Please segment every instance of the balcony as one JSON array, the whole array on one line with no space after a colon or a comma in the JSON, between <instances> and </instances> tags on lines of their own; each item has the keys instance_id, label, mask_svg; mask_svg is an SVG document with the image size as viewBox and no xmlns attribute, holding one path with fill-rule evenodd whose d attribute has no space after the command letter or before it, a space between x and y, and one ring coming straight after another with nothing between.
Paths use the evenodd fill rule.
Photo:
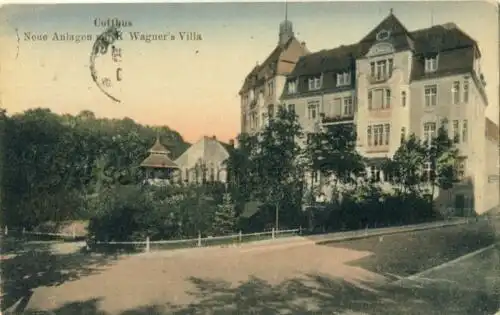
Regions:
<instances>
[{"instance_id":1,"label":"balcony","mask_svg":"<svg viewBox=\"0 0 500 315\"><path fill-rule=\"evenodd\" d=\"M390 73L379 75L378 76L372 75L368 76L368 80L370 84L380 84L385 82L389 80L392 76L392 72Z\"/></svg>"},{"instance_id":2,"label":"balcony","mask_svg":"<svg viewBox=\"0 0 500 315\"><path fill-rule=\"evenodd\" d=\"M328 116L323 113L320 114L321 118L321 123L329 125L330 124L337 124L353 122L354 118L354 114L348 115L334 115Z\"/></svg>"}]
</instances>

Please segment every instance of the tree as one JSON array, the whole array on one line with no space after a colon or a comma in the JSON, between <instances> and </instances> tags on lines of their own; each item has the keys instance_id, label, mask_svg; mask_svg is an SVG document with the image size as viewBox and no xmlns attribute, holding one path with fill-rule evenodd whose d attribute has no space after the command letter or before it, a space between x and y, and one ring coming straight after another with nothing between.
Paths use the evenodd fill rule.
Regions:
<instances>
[{"instance_id":1,"label":"tree","mask_svg":"<svg viewBox=\"0 0 500 315\"><path fill-rule=\"evenodd\" d=\"M224 162L228 176L228 188L232 195L232 198L236 205L241 205L249 200L256 182L256 171L252 159L253 152L256 150L258 141L257 136L244 133L238 135L238 147L232 149L229 153L229 157Z\"/></svg>"},{"instance_id":2,"label":"tree","mask_svg":"<svg viewBox=\"0 0 500 315\"><path fill-rule=\"evenodd\" d=\"M253 164L250 170L249 179L259 184L252 186L254 197L259 200L268 205L273 205L275 209L275 228L279 229L279 223L280 205L286 200L294 200L303 182L304 169L297 162L302 150L298 142L303 138L302 129L294 112L287 110L283 107L280 107L275 118L270 118L268 124L257 135L258 141L254 150L252 150L250 158Z\"/></svg>"},{"instance_id":3,"label":"tree","mask_svg":"<svg viewBox=\"0 0 500 315\"><path fill-rule=\"evenodd\" d=\"M443 124L438 130L437 134L426 147L426 161L430 167L425 180L431 187L430 198L430 204L432 209L434 195L436 187L445 190L453 187L454 183L458 182L458 170L459 152L452 141L449 137L446 129Z\"/></svg>"},{"instance_id":4,"label":"tree","mask_svg":"<svg viewBox=\"0 0 500 315\"><path fill-rule=\"evenodd\" d=\"M356 183L357 178L361 176L365 170L363 158L356 152L356 132L353 124L339 124L323 128L321 132L310 134L305 151L307 157L309 172L319 172L327 178L333 178L335 183L349 184Z\"/></svg>"},{"instance_id":5,"label":"tree","mask_svg":"<svg viewBox=\"0 0 500 315\"><path fill-rule=\"evenodd\" d=\"M458 180L457 172L458 162L458 149L454 146L453 142L449 137L446 129L443 124L438 130L437 135L433 137L426 142L421 142L413 133L407 140L403 142L394 155L392 159L387 162L384 167L385 174L389 174L390 182L398 186L401 192L406 193L413 193L422 194L430 187L429 199L431 208L433 204L433 200L436 188L445 189L450 189Z\"/></svg>"},{"instance_id":6,"label":"tree","mask_svg":"<svg viewBox=\"0 0 500 315\"><path fill-rule=\"evenodd\" d=\"M87 195L92 195L108 187L130 183L139 183L142 176L138 165L146 156L156 134L156 129L138 124L129 118L119 119L96 118L92 112L84 111L76 116L55 114L48 109L36 108L9 117L2 111L1 121L3 133L3 141L2 152L6 167L2 168L2 207L4 211L6 223L10 225L23 225L27 227L49 220L63 220L79 218L82 204ZM174 158L182 153L188 144L183 141L179 134L166 127L161 127L160 132L163 141L167 140Z\"/></svg>"},{"instance_id":7,"label":"tree","mask_svg":"<svg viewBox=\"0 0 500 315\"><path fill-rule=\"evenodd\" d=\"M384 172L386 175L386 179L394 185L403 193L421 193L422 172L422 168L425 162L426 148L414 134L411 134L408 139L403 142L397 150L392 158L392 159L387 160L383 167Z\"/></svg>"},{"instance_id":8,"label":"tree","mask_svg":"<svg viewBox=\"0 0 500 315\"><path fill-rule=\"evenodd\" d=\"M235 209L229 193L224 194L224 195L222 204L218 205L217 212L216 210L214 220L213 227L213 231L217 234L223 235L233 233L235 228L236 220Z\"/></svg>"}]
</instances>

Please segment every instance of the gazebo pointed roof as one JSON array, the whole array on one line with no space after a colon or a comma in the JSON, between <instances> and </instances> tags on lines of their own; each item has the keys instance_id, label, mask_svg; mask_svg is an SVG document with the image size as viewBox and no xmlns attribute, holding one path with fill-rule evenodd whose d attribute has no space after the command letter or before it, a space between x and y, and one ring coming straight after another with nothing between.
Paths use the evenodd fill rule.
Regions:
<instances>
[{"instance_id":1,"label":"gazebo pointed roof","mask_svg":"<svg viewBox=\"0 0 500 315\"><path fill-rule=\"evenodd\" d=\"M158 135L153 146L150 148L148 152L150 153L165 154L169 155L170 153L170 152L165 146L161 144L159 137Z\"/></svg>"},{"instance_id":2,"label":"gazebo pointed roof","mask_svg":"<svg viewBox=\"0 0 500 315\"><path fill-rule=\"evenodd\" d=\"M165 146L161 144L160 139L158 134L156 140L154 144L148 152L150 153L148 157L140 164L141 167L152 168L158 168L177 169L178 167L169 157L170 152Z\"/></svg>"}]
</instances>

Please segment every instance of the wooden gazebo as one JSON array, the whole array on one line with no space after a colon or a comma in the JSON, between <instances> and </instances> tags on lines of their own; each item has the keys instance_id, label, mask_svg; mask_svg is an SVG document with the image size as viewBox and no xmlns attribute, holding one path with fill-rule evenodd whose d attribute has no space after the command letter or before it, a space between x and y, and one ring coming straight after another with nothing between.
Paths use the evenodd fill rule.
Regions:
<instances>
[{"instance_id":1,"label":"wooden gazebo","mask_svg":"<svg viewBox=\"0 0 500 315\"><path fill-rule=\"evenodd\" d=\"M149 151L149 156L139 165L146 170L147 181L165 181L170 182L175 173L179 168L169 157L170 153L166 147L161 144L160 139L158 134L156 140L156 141Z\"/></svg>"}]
</instances>

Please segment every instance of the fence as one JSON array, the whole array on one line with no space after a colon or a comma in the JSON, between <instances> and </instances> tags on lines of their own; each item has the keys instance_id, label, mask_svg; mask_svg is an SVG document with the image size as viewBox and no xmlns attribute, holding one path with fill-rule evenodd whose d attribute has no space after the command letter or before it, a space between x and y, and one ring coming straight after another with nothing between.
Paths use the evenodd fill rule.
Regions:
<instances>
[{"instance_id":1,"label":"fence","mask_svg":"<svg viewBox=\"0 0 500 315\"><path fill-rule=\"evenodd\" d=\"M240 231L239 233L225 236L203 237L199 233L197 238L173 240L163 240L151 241L148 236L142 241L125 241L121 242L113 241L108 242L96 241L87 243L88 246L94 249L109 251L124 250L142 250L148 252L154 250L162 250L218 246L222 247L257 241L274 240L280 238L299 236L303 234L300 226L298 229L282 230L276 230L254 233L244 234ZM428 229L464 224L478 220L480 218L450 218L449 220L436 222L432 222L410 225L373 228L367 228L359 230L338 232L316 235L309 235L308 239L321 243L325 242L345 240L397 233L423 230ZM73 240L79 238L73 230L73 234L35 232L23 230L11 230L6 227L0 231L4 235L12 235L17 236L20 234L26 237L31 235L35 236ZM485 216L479 220L488 220Z\"/></svg>"},{"instance_id":2,"label":"fence","mask_svg":"<svg viewBox=\"0 0 500 315\"><path fill-rule=\"evenodd\" d=\"M200 233L199 233L197 238L174 240L163 240L151 241L149 237L146 237L144 241L109 241L111 242L96 241L88 245L98 248L111 250L110 246L116 249L141 249L147 252L154 250L176 249L217 246L230 246L249 242L265 240L271 240L299 235L302 235L302 228L300 227L296 229L282 230L275 230L274 228L270 231L244 234L240 231L239 233L225 236L214 236L202 237Z\"/></svg>"},{"instance_id":3,"label":"fence","mask_svg":"<svg viewBox=\"0 0 500 315\"><path fill-rule=\"evenodd\" d=\"M44 238L54 238L71 239L75 240L80 237L76 236L76 231L73 227L73 230L71 234L67 233L53 233L47 232L27 231L25 228L21 229L11 229L7 226L3 227L5 228L0 228L0 231L1 235L8 236L17 236L15 237L21 236L25 237L32 236L38 236Z\"/></svg>"}]
</instances>

